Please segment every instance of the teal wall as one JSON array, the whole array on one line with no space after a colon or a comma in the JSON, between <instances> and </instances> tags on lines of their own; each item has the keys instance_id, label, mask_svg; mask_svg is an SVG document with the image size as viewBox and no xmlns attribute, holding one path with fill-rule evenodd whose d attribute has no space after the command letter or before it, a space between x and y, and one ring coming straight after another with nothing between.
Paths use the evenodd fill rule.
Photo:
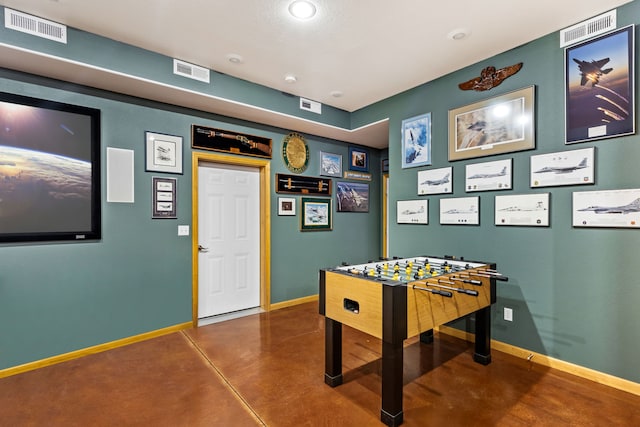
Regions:
<instances>
[{"instance_id":1,"label":"teal wall","mask_svg":"<svg viewBox=\"0 0 640 427\"><path fill-rule=\"evenodd\" d=\"M133 98L6 70L0 68L0 91L14 93L100 109L102 125L102 239L97 242L30 244L0 244L0 370L84 348L191 321L192 285L191 237L177 237L177 224L191 224L192 212L190 126L197 124L263 136L273 140L273 156L270 173L288 173L281 156L283 138L289 131ZM276 303L317 294L317 275L320 268L339 264L342 260L377 258L380 254L380 225L379 152L370 149L371 196L369 213L336 213L334 196L333 232L299 232L299 217L277 216L277 199L281 194L271 193L271 302ZM145 130L184 137L184 175L163 175L178 178L178 219L151 220L151 177L164 174L145 172L144 134ZM134 150L135 162L135 204L106 203L106 146ZM345 170L349 145L343 142L305 135L310 151L310 163L304 175L319 176L319 150L341 154ZM274 177L270 178L273 190Z\"/></svg>"},{"instance_id":2,"label":"teal wall","mask_svg":"<svg viewBox=\"0 0 640 427\"><path fill-rule=\"evenodd\" d=\"M211 87L158 71L171 66L169 58L71 29L67 47L0 28L1 42L40 51L203 92L342 127L357 127L389 116L389 153L370 150L372 176L369 214L334 212L333 232L299 233L299 217L277 217L277 194L271 193L272 245L271 303L317 294L317 269L344 261L357 262L380 255L380 192L379 167L381 155L390 158L390 251L391 255L446 254L496 262L510 280L498 286L498 302L493 309L493 337L497 340L640 383L637 303L640 299L640 265L633 257L640 242L640 231L617 229L574 229L571 225L571 192L640 187L636 164L640 156L638 135L564 146L564 57L555 33L352 113L324 106L322 117L298 110L295 99L274 90L214 73ZM96 243L0 244L0 369L189 321L191 317L191 238L177 236L177 224L191 224L190 124L195 123L273 138L272 173L288 173L279 155L285 130L160 104L4 70L0 74L0 90L98 108L102 111L102 155L108 146L135 150L135 204L105 203L103 174L103 239ZM438 225L438 199L452 195L430 196L429 226L395 224L395 201L416 198L417 169L400 169L400 124L403 119L428 112L432 113L433 168L453 166L454 196L464 196L464 165L513 157L513 191L472 193L481 197L480 227L444 226ZM447 162L447 110L530 85L536 85L536 150L465 161ZM144 172L143 138L146 130L183 136L185 143L184 175L178 177L178 220L150 220L151 174ZM530 155L596 146L596 185L529 189ZM497 227L492 224L495 195L551 192L550 228ZM487 65L500 67L524 61L524 69L490 92L462 92L456 85L475 76ZM336 152L347 158L348 144L307 135L312 157L305 175L318 176L318 151ZM635 1L618 9L618 27L638 23L640 5ZM502 307L514 308L514 322L502 321ZM457 322L458 327L467 328L467 322Z\"/></svg>"},{"instance_id":3,"label":"teal wall","mask_svg":"<svg viewBox=\"0 0 640 427\"><path fill-rule=\"evenodd\" d=\"M385 114L390 118L389 156L390 160L390 255L409 256L416 254L451 255L497 263L500 271L510 278L508 283L499 282L497 303L492 310L493 339L640 383L640 336L638 332L640 317L637 304L640 299L640 264L634 259L640 244L640 229L577 229L572 227L571 194L576 191L640 188L637 163L640 158L640 137L636 135L570 145L564 145L564 50L560 48L558 34L554 33L358 111L356 115L363 121ZM531 85L536 86L536 150L451 162L447 161L448 110ZM401 120L427 112L432 112L432 168L453 166L454 194L417 197L417 171L427 168L401 169ZM596 146L596 185L585 186L553 187L530 189L529 184L529 160L532 155ZM550 227L495 227L494 222L494 196L501 195L551 192ZM465 193L465 164L513 158L513 190ZM439 225L439 198L480 196L480 226ZM461 91L457 85L474 77L486 66L502 67L524 61L522 70L489 92ZM429 225L396 224L395 201L424 198L429 198ZM634 2L618 9L618 28L637 23L640 12L640 2ZM502 321L503 307L514 308L514 322ZM460 328L471 327L467 322L457 322Z\"/></svg>"}]
</instances>

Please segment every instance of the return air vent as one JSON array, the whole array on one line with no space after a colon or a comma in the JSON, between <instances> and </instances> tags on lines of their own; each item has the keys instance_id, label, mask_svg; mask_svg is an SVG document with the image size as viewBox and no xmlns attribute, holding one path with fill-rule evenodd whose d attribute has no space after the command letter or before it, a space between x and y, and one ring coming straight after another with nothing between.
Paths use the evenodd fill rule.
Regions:
<instances>
[{"instance_id":1,"label":"return air vent","mask_svg":"<svg viewBox=\"0 0 640 427\"><path fill-rule=\"evenodd\" d=\"M173 70L174 74L179 75L207 83L211 82L210 81L210 70L205 68L188 63L180 60L174 59L173 62Z\"/></svg>"},{"instance_id":2,"label":"return air vent","mask_svg":"<svg viewBox=\"0 0 640 427\"><path fill-rule=\"evenodd\" d=\"M67 44L67 27L64 25L7 8L5 8L5 27L11 29L62 43Z\"/></svg>"},{"instance_id":3,"label":"return air vent","mask_svg":"<svg viewBox=\"0 0 640 427\"><path fill-rule=\"evenodd\" d=\"M570 27L567 28L560 31L560 47L564 47L593 37L600 34L616 29L616 10L611 11Z\"/></svg>"},{"instance_id":4,"label":"return air vent","mask_svg":"<svg viewBox=\"0 0 640 427\"><path fill-rule=\"evenodd\" d=\"M300 109L313 112L319 114L321 114L322 107L321 103L303 98L300 98Z\"/></svg>"}]
</instances>

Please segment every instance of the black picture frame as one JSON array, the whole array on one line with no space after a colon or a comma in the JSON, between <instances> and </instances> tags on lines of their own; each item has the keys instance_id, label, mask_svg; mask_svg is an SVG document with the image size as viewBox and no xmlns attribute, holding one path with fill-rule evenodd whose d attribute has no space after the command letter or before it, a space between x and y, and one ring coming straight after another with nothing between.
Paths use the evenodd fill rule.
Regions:
<instances>
[{"instance_id":1,"label":"black picture frame","mask_svg":"<svg viewBox=\"0 0 640 427\"><path fill-rule=\"evenodd\" d=\"M368 150L357 147L350 146L348 150L349 160L349 170L356 171L364 172L368 172L369 168L369 154Z\"/></svg>"},{"instance_id":2,"label":"black picture frame","mask_svg":"<svg viewBox=\"0 0 640 427\"><path fill-rule=\"evenodd\" d=\"M565 145L631 134L635 134L635 121L634 44L634 26L631 25L569 47L565 48Z\"/></svg>"},{"instance_id":3,"label":"black picture frame","mask_svg":"<svg viewBox=\"0 0 640 427\"><path fill-rule=\"evenodd\" d=\"M3 131L0 137L0 175L4 176L0 183L0 202L5 209L0 209L0 242L77 241L97 240L101 238L101 170L100 166L101 142L100 136L101 116L100 110L88 107L63 103L51 100L0 92L0 127Z\"/></svg>"}]
</instances>

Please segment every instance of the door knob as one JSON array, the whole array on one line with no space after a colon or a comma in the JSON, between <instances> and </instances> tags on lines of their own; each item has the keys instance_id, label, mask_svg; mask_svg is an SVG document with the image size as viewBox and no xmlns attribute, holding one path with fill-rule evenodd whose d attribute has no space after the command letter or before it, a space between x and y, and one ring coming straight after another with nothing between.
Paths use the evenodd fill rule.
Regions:
<instances>
[{"instance_id":1,"label":"door knob","mask_svg":"<svg viewBox=\"0 0 640 427\"><path fill-rule=\"evenodd\" d=\"M199 252L201 252L205 253L209 251L209 248L204 247L201 245L199 245L198 248Z\"/></svg>"}]
</instances>

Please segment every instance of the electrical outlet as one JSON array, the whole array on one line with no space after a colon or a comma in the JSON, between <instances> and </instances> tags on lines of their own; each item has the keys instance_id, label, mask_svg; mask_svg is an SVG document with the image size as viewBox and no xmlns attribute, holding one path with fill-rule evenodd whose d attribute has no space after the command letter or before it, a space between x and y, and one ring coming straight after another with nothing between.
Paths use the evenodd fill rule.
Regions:
<instances>
[{"instance_id":1,"label":"electrical outlet","mask_svg":"<svg viewBox=\"0 0 640 427\"><path fill-rule=\"evenodd\" d=\"M513 321L513 309L505 307L504 308L504 320L507 321Z\"/></svg>"}]
</instances>

